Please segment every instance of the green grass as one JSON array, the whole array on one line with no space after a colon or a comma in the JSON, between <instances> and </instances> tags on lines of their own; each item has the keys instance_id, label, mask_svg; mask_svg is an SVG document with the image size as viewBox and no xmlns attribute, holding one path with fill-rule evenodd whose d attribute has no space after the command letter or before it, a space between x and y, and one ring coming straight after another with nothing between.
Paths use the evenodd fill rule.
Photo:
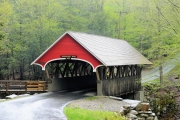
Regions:
<instances>
[{"instance_id":1,"label":"green grass","mask_svg":"<svg viewBox=\"0 0 180 120\"><path fill-rule=\"evenodd\" d=\"M180 75L180 63L176 65L175 68L173 68L170 72L165 75L166 77L170 75L176 75L174 76Z\"/></svg>"},{"instance_id":2,"label":"green grass","mask_svg":"<svg viewBox=\"0 0 180 120\"><path fill-rule=\"evenodd\" d=\"M69 120L126 120L124 116L123 118L120 114L120 113L115 114L114 112L103 111L97 110L90 110L78 108L79 107L74 108L67 106L64 108L64 112L68 119Z\"/></svg>"},{"instance_id":3,"label":"green grass","mask_svg":"<svg viewBox=\"0 0 180 120\"><path fill-rule=\"evenodd\" d=\"M91 100L95 100L99 98L96 96L91 96L84 99Z\"/></svg>"}]
</instances>

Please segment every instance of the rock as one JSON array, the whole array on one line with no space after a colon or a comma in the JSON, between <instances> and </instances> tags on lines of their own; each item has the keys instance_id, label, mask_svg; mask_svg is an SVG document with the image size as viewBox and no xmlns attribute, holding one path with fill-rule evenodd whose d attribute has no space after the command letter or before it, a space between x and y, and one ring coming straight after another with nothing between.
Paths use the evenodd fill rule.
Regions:
<instances>
[{"instance_id":1,"label":"rock","mask_svg":"<svg viewBox=\"0 0 180 120\"><path fill-rule=\"evenodd\" d=\"M127 118L137 118L137 116L133 114L129 113L127 116L129 117Z\"/></svg>"},{"instance_id":2,"label":"rock","mask_svg":"<svg viewBox=\"0 0 180 120\"><path fill-rule=\"evenodd\" d=\"M147 117L146 120L154 120L154 117Z\"/></svg>"},{"instance_id":3,"label":"rock","mask_svg":"<svg viewBox=\"0 0 180 120\"><path fill-rule=\"evenodd\" d=\"M124 109L123 113L125 114L123 115L128 115L126 114L130 113L130 108L128 109Z\"/></svg>"},{"instance_id":4,"label":"rock","mask_svg":"<svg viewBox=\"0 0 180 120\"><path fill-rule=\"evenodd\" d=\"M144 113L143 111L138 111L139 114Z\"/></svg>"},{"instance_id":5,"label":"rock","mask_svg":"<svg viewBox=\"0 0 180 120\"><path fill-rule=\"evenodd\" d=\"M138 117L138 120L147 120L143 117Z\"/></svg>"},{"instance_id":6,"label":"rock","mask_svg":"<svg viewBox=\"0 0 180 120\"><path fill-rule=\"evenodd\" d=\"M146 114L141 114L140 116L148 118L146 117L150 117Z\"/></svg>"},{"instance_id":7,"label":"rock","mask_svg":"<svg viewBox=\"0 0 180 120\"><path fill-rule=\"evenodd\" d=\"M155 113L150 114L155 117Z\"/></svg>"},{"instance_id":8,"label":"rock","mask_svg":"<svg viewBox=\"0 0 180 120\"><path fill-rule=\"evenodd\" d=\"M124 105L123 108L126 109L130 109L131 106L129 105Z\"/></svg>"},{"instance_id":9,"label":"rock","mask_svg":"<svg viewBox=\"0 0 180 120\"><path fill-rule=\"evenodd\" d=\"M124 112L125 114L123 115L127 115L128 119L129 120L154 120L155 116L155 114L151 111L150 106L150 104L148 103L142 102L144 103L140 103L135 107L133 108L135 109L131 109L131 105L130 107L129 105L123 106Z\"/></svg>"},{"instance_id":10,"label":"rock","mask_svg":"<svg viewBox=\"0 0 180 120\"><path fill-rule=\"evenodd\" d=\"M152 114L152 111L146 111L143 113L148 114Z\"/></svg>"},{"instance_id":11,"label":"rock","mask_svg":"<svg viewBox=\"0 0 180 120\"><path fill-rule=\"evenodd\" d=\"M119 111L122 112L124 111L124 108L122 107L120 107Z\"/></svg>"},{"instance_id":12,"label":"rock","mask_svg":"<svg viewBox=\"0 0 180 120\"><path fill-rule=\"evenodd\" d=\"M140 103L136 106L135 110L137 111L141 111L142 108L142 104Z\"/></svg>"},{"instance_id":13,"label":"rock","mask_svg":"<svg viewBox=\"0 0 180 120\"><path fill-rule=\"evenodd\" d=\"M131 110L130 113L136 115L139 113L135 110Z\"/></svg>"},{"instance_id":14,"label":"rock","mask_svg":"<svg viewBox=\"0 0 180 120\"><path fill-rule=\"evenodd\" d=\"M144 97L144 102L147 102L149 100L145 98Z\"/></svg>"},{"instance_id":15,"label":"rock","mask_svg":"<svg viewBox=\"0 0 180 120\"><path fill-rule=\"evenodd\" d=\"M124 111L123 109L123 111L124 115L128 115L126 114L130 113L131 109L130 105L127 105L123 106Z\"/></svg>"},{"instance_id":16,"label":"rock","mask_svg":"<svg viewBox=\"0 0 180 120\"><path fill-rule=\"evenodd\" d=\"M150 107L149 103L141 103L142 107L141 108L142 111L148 111L148 110Z\"/></svg>"},{"instance_id":17,"label":"rock","mask_svg":"<svg viewBox=\"0 0 180 120\"><path fill-rule=\"evenodd\" d=\"M154 120L158 120L158 119L156 115Z\"/></svg>"},{"instance_id":18,"label":"rock","mask_svg":"<svg viewBox=\"0 0 180 120\"><path fill-rule=\"evenodd\" d=\"M123 101L129 104L130 104L131 107L135 108L140 102L141 101L135 100L124 99Z\"/></svg>"}]
</instances>

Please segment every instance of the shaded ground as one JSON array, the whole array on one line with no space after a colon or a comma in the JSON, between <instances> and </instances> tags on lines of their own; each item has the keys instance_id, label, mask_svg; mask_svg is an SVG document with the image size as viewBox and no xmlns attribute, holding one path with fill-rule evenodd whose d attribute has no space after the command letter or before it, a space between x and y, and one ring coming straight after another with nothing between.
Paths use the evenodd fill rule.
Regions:
<instances>
[{"instance_id":1,"label":"shaded ground","mask_svg":"<svg viewBox=\"0 0 180 120\"><path fill-rule=\"evenodd\" d=\"M178 108L177 113L175 117L175 120L179 120L180 118L180 89L179 89L176 87L173 89L173 92L175 96L175 100L177 104L177 108L178 106L177 110ZM174 83L176 85L178 84L179 80L174 78L177 76L170 76L168 77L170 81Z\"/></svg>"}]
</instances>

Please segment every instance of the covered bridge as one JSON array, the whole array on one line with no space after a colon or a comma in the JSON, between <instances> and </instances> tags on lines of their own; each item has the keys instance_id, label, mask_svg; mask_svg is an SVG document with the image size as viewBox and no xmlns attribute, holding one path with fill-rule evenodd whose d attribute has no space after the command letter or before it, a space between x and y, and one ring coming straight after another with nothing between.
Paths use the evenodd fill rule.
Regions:
<instances>
[{"instance_id":1,"label":"covered bridge","mask_svg":"<svg viewBox=\"0 0 180 120\"><path fill-rule=\"evenodd\" d=\"M148 60L140 53L127 42L123 40L115 39L107 37L89 34L76 32L66 32L59 38L46 50L35 60L31 64L42 66L42 70L46 70L47 76L52 79L52 83L48 85L49 91L54 91L70 89L75 89L93 87L97 87L97 95L120 95L132 92L140 91L141 87L141 72L142 68L138 65L146 64L150 64L152 63Z\"/></svg>"}]
</instances>

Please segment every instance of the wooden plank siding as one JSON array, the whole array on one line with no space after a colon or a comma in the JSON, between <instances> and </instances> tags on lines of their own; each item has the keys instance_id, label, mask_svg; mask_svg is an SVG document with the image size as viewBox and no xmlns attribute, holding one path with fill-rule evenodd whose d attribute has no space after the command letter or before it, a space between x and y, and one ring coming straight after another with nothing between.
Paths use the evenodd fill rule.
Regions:
<instances>
[{"instance_id":1,"label":"wooden plank siding","mask_svg":"<svg viewBox=\"0 0 180 120\"><path fill-rule=\"evenodd\" d=\"M139 82L137 82L137 76L132 76L130 77L125 77L113 79L102 80L102 89L103 95L105 95L110 96L108 95L114 96L121 95L129 93L132 93L140 90L141 88L141 83Z\"/></svg>"},{"instance_id":2,"label":"wooden plank siding","mask_svg":"<svg viewBox=\"0 0 180 120\"><path fill-rule=\"evenodd\" d=\"M109 96L109 95L113 96L124 95L122 94L132 93L141 90L141 74L142 68L140 66L134 65L125 65L123 66L116 66L104 67L100 67L98 70L100 74L100 79L102 82L102 94L105 95Z\"/></svg>"},{"instance_id":3,"label":"wooden plank siding","mask_svg":"<svg viewBox=\"0 0 180 120\"><path fill-rule=\"evenodd\" d=\"M4 93L8 94L13 93L19 93L22 92L20 93L24 92L22 93L33 92L46 92L47 90L47 82L45 81L30 81L14 80L0 80L0 93Z\"/></svg>"}]
</instances>

